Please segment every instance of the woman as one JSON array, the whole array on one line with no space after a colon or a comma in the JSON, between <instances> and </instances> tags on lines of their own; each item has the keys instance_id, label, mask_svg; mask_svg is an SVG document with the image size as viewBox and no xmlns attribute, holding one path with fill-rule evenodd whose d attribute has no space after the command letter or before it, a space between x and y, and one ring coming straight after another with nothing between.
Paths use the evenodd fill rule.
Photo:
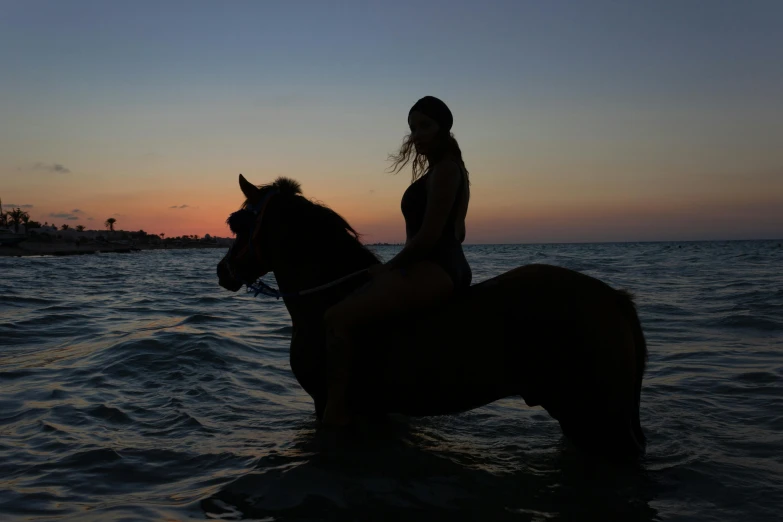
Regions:
<instances>
[{"instance_id":1,"label":"woman","mask_svg":"<svg viewBox=\"0 0 783 522\"><path fill-rule=\"evenodd\" d=\"M388 262L371 268L372 282L326 311L325 320L329 342L329 390L323 421L326 425L341 426L350 423L350 415L345 406L344 396L352 350L351 333L353 328L369 320L433 306L470 285L472 274L461 245L465 237L465 222L470 194L468 176L457 141L450 132L453 122L452 113L443 101L428 95L417 101L409 111L408 122L410 130L397 154L390 156L393 171L398 172L412 160L412 183L402 196L401 207L406 225L406 243L401 252Z\"/></svg>"}]
</instances>

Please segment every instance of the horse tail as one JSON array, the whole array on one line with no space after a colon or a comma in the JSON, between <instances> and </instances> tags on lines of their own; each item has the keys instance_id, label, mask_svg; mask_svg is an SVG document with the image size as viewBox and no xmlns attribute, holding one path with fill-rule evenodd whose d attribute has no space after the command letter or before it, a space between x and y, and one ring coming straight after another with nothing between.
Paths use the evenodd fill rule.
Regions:
<instances>
[{"instance_id":1,"label":"horse tail","mask_svg":"<svg viewBox=\"0 0 783 522\"><path fill-rule=\"evenodd\" d=\"M645 372L648 359L648 350L646 341L634 300L634 295L630 292L626 290L618 290L620 297L620 306L624 316L631 325L635 351L636 377L635 392L633 414L633 434L642 452L646 442L646 437L642 431L640 419L640 410L641 390L643 378Z\"/></svg>"}]
</instances>

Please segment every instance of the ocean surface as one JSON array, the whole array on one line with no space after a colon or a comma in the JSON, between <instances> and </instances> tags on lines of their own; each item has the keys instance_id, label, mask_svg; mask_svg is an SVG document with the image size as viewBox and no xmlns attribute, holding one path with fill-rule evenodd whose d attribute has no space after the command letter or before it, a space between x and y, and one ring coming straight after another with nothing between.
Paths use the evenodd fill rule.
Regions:
<instances>
[{"instance_id":1,"label":"ocean surface","mask_svg":"<svg viewBox=\"0 0 783 522\"><path fill-rule=\"evenodd\" d=\"M509 398L461 415L422 419L396 418L338 442L317 429L311 401L293 378L289 366L290 320L282 301L226 291L218 286L214 270L223 250L179 250L69 257L0 258L0 520L222 520L305 521L325 520L694 521L778 521L783 515L783 241L466 246L476 283L523 264L548 263L576 269L635 292L651 355L643 389L641 419L650 444L640 469L619 469L584 458L563 439L558 424L541 408L528 408L521 398ZM399 247L376 247L382 258L389 259Z\"/></svg>"}]
</instances>

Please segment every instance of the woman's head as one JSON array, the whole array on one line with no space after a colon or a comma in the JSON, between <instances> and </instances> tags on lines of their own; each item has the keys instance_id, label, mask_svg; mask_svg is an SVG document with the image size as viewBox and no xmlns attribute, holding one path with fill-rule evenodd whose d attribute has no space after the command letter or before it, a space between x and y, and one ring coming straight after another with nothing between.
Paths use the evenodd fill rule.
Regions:
<instances>
[{"instance_id":1,"label":"woman's head","mask_svg":"<svg viewBox=\"0 0 783 522\"><path fill-rule=\"evenodd\" d=\"M431 96L427 96L417 101L410 110L408 116L408 122L410 130L410 135L417 153L427 155L437 148L442 148L449 138L451 128L453 124L453 115L444 102L437 98Z\"/></svg>"},{"instance_id":2,"label":"woman's head","mask_svg":"<svg viewBox=\"0 0 783 522\"><path fill-rule=\"evenodd\" d=\"M450 131L453 124L453 116L447 105L439 99L432 96L425 96L417 101L410 109L408 115L409 134L404 137L403 142L398 152L390 156L393 171L398 172L412 159L413 181L421 176L429 166L445 156L451 157L464 167L460 150L455 138Z\"/></svg>"}]
</instances>

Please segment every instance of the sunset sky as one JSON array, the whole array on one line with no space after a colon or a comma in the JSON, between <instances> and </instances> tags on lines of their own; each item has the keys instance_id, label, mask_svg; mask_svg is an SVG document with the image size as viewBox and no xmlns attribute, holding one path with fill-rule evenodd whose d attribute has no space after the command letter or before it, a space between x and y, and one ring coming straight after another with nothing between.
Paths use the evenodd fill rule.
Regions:
<instances>
[{"instance_id":1,"label":"sunset sky","mask_svg":"<svg viewBox=\"0 0 783 522\"><path fill-rule=\"evenodd\" d=\"M563 2L442 0L438 1L76 1L0 0L0 194L4 207L23 205L34 220L99 228L112 215L120 229L161 233L230 236L224 220L242 201L236 178L240 172L258 185L286 175L301 181L305 195L322 201L347 218L370 242L404 240L404 226L398 203L410 179L409 171L389 175L387 155L398 147L407 129L407 110L422 95L440 96L454 112L454 128L473 182L466 243L563 242L783 238L783 1L749 1Z\"/></svg>"}]
</instances>

